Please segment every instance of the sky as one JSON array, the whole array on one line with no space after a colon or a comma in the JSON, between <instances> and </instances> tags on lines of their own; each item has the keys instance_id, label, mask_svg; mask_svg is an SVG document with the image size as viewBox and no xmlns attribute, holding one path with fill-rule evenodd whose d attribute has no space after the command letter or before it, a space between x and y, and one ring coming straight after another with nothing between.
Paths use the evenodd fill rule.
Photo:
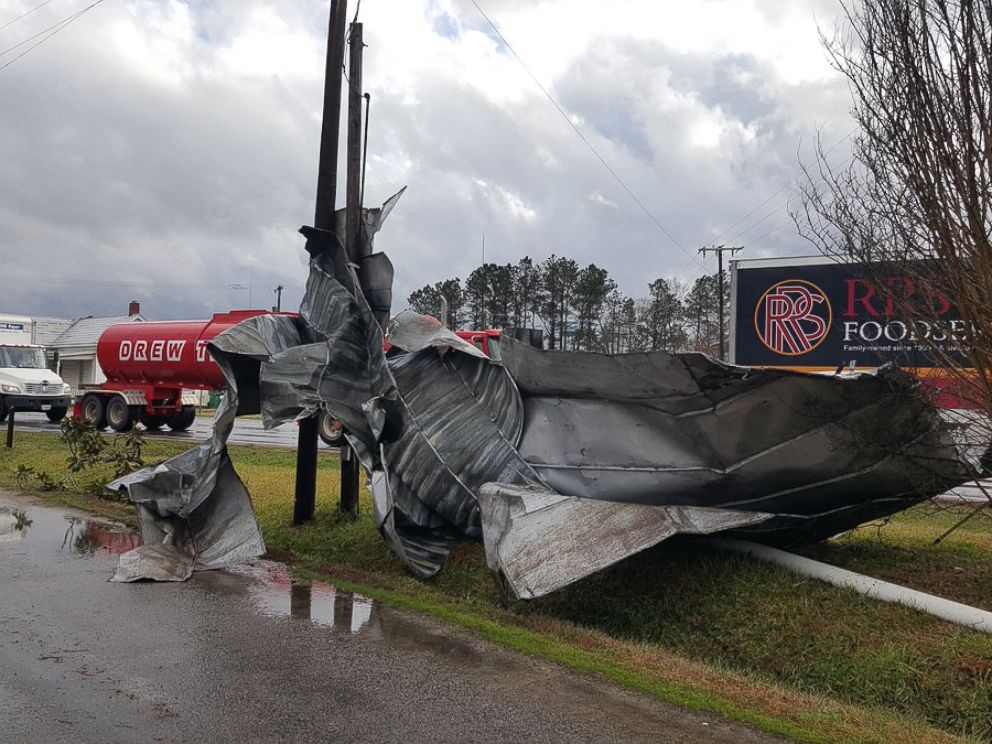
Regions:
<instances>
[{"instance_id":1,"label":"sky","mask_svg":"<svg viewBox=\"0 0 992 744\"><path fill-rule=\"evenodd\" d=\"M365 39L363 83L371 98L365 204L375 207L404 186L409 187L375 241L395 264L394 311L420 286L454 276L464 279L484 259L502 263L557 254L605 267L625 294L639 298L659 275L688 282L715 269L715 258L698 256L699 247L715 243L745 246L739 258L810 254L814 248L797 235L788 211L796 202L801 162L811 162L818 137L836 164L845 162L852 125L848 86L830 66L819 39L834 28L840 10L835 0L387 0L364 0L357 8ZM307 275L303 241L297 230L313 219L329 2L325 0L102 0L67 25L52 26L93 4L94 0L0 0L0 312L71 317L122 314L135 298L150 319L197 318L235 308L271 306L281 283L283 309L297 309ZM337 204L343 207L343 167Z\"/></svg>"}]
</instances>

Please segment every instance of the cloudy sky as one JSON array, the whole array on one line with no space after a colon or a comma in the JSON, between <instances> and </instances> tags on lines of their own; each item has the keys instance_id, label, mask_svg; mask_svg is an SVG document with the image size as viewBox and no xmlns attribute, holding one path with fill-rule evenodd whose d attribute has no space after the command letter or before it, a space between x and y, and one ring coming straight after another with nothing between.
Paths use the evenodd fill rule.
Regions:
<instances>
[{"instance_id":1,"label":"cloudy sky","mask_svg":"<svg viewBox=\"0 0 992 744\"><path fill-rule=\"evenodd\" d=\"M363 0L365 86L371 97L366 203L375 206L404 185L409 187L377 241L396 264L396 310L413 288L452 276L464 277L483 259L504 262L562 254L606 267L625 293L639 297L658 275L690 280L714 267L695 252L711 242L745 244L745 256L793 255L812 251L795 233L787 209L800 164L820 135L837 163L845 161L850 124L847 87L827 63L817 33L832 28L839 12L834 0L475 0L379 0ZM298 306L306 270L299 226L312 222L328 6L326 0L103 0L50 37L45 30L92 4L94 0L52 0L16 21L44 0L0 0L0 249L3 261L0 312L73 316L118 314L133 297L152 318L193 318L236 307L272 305L275 285L284 284L283 308ZM499 28L517 56L497 37L482 12ZM623 186L586 145L576 129L622 181Z\"/></svg>"}]
</instances>

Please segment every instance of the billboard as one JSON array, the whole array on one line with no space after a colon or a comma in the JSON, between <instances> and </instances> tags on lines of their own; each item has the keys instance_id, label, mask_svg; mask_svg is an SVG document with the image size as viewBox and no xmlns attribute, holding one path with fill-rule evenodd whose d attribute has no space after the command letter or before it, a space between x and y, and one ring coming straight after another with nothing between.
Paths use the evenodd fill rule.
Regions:
<instances>
[{"instance_id":1,"label":"billboard","mask_svg":"<svg viewBox=\"0 0 992 744\"><path fill-rule=\"evenodd\" d=\"M806 370L832 370L855 361L857 367L876 367L890 361L909 368L924 369L937 366L926 351L933 342L959 363L966 363L960 349L966 327L952 303L944 295L928 290L926 284L900 267L887 271L875 266L870 274L864 263L840 263L824 257L742 260L732 261L731 338L732 362L743 365L784 367ZM897 307L902 300L926 304L928 321L901 318Z\"/></svg>"}]
</instances>

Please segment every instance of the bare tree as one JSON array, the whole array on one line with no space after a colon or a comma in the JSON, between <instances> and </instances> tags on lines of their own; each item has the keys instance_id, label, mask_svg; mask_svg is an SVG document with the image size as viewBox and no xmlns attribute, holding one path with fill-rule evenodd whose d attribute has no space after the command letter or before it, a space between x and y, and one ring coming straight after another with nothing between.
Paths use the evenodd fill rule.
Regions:
<instances>
[{"instance_id":1,"label":"bare tree","mask_svg":"<svg viewBox=\"0 0 992 744\"><path fill-rule=\"evenodd\" d=\"M984 412L992 411L992 139L992 0L868 0L843 3L843 23L831 38L822 39L834 65L847 79L853 96L852 114L860 132L853 140L852 160L845 167L831 167L821 147L815 165L806 168L802 207L795 216L801 233L825 252L864 261L871 267L874 288L888 315L897 314L911 325L912 339L926 345L930 366L947 368ZM953 305L959 317L947 319Z\"/></svg>"},{"instance_id":2,"label":"bare tree","mask_svg":"<svg viewBox=\"0 0 992 744\"><path fill-rule=\"evenodd\" d=\"M822 39L835 68L846 77L853 97L852 114L860 132L853 138L852 157L846 166L830 166L821 147L814 164L806 167L801 208L794 215L799 231L823 252L866 262L872 282L864 291L873 294L888 318L898 316L913 342L925 347L925 355L908 366L941 368L953 377L958 389L987 415L992 411L992 69L992 0L842 0L842 22L831 37Z\"/></svg>"}]
</instances>

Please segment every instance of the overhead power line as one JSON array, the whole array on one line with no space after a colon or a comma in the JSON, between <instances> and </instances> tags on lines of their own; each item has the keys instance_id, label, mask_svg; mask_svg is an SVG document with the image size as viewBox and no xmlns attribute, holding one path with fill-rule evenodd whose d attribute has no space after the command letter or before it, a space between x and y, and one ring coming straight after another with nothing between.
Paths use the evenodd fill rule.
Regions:
<instances>
[{"instance_id":1,"label":"overhead power line","mask_svg":"<svg viewBox=\"0 0 992 744\"><path fill-rule=\"evenodd\" d=\"M22 13L0 26L0 30L4 29L16 22L42 8L54 1L55 0L44 0L46 1Z\"/></svg>"},{"instance_id":2,"label":"overhead power line","mask_svg":"<svg viewBox=\"0 0 992 744\"><path fill-rule=\"evenodd\" d=\"M35 39L41 38L22 52L8 61L0 67L0 71L4 70L39 46L47 41L70 25L92 9L101 4L105 0L96 0L93 3L53 24L42 31L0 52L0 57L17 49Z\"/></svg>"},{"instance_id":3,"label":"overhead power line","mask_svg":"<svg viewBox=\"0 0 992 744\"><path fill-rule=\"evenodd\" d=\"M6 277L10 285L29 283L48 284L69 284L108 285L151 288L151 289L180 287L198 289L209 289L239 291L247 290L248 286L240 282L192 282L180 281L172 282L153 279L145 281L140 280L94 279L75 277L30 276L15 275ZM299 289L299 285L291 285L291 289Z\"/></svg>"},{"instance_id":4,"label":"overhead power line","mask_svg":"<svg viewBox=\"0 0 992 744\"><path fill-rule=\"evenodd\" d=\"M663 234L683 253L697 263L701 264L695 256L685 249L679 241L671 234L618 174L588 139L581 130L572 120L562 107L535 75L491 19L480 6L476 0L470 0L480 14L532 80L584 144L616 181L627 194Z\"/></svg>"},{"instance_id":5,"label":"overhead power line","mask_svg":"<svg viewBox=\"0 0 992 744\"><path fill-rule=\"evenodd\" d=\"M712 240L714 242L718 241L725 236L732 230L760 210L780 194L792 186L803 174L800 172L785 183L778 189L763 201L729 226ZM845 135L826 151L823 153L825 157L846 141L857 131L857 126ZM753 228L756 224L737 232L734 237L736 237ZM767 216L758 221L759 223L768 218ZM776 210L781 207L776 207Z\"/></svg>"}]
</instances>

